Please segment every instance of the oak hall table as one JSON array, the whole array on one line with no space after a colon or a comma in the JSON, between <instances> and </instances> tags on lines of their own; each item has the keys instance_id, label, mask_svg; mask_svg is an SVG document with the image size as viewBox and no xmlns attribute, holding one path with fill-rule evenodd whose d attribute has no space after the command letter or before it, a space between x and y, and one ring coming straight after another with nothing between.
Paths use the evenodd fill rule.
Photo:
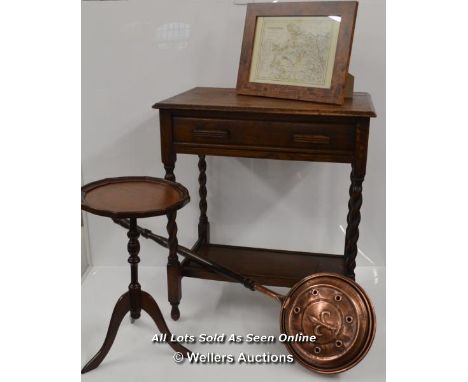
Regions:
<instances>
[{"instance_id":1,"label":"oak hall table","mask_svg":"<svg viewBox=\"0 0 468 382\"><path fill-rule=\"evenodd\" d=\"M319 272L334 272L354 279L362 197L362 184L365 178L370 117L376 117L370 95L366 93L356 93L341 106L241 95L237 95L235 89L198 87L155 104L152 108L159 109L162 159L166 172L165 179L175 181L174 169L177 153L198 155L200 208L198 239L191 250L202 256L208 258L265 285L289 287L307 275ZM209 232L210 227L207 215L206 155L220 156L345 163L351 163L351 176L344 255L323 254L211 244ZM178 308L181 297L181 277L191 277L227 281L223 277L187 260L180 263L176 254L169 254L167 269L169 302L172 306L172 319L178 319L180 315Z\"/></svg>"}]
</instances>

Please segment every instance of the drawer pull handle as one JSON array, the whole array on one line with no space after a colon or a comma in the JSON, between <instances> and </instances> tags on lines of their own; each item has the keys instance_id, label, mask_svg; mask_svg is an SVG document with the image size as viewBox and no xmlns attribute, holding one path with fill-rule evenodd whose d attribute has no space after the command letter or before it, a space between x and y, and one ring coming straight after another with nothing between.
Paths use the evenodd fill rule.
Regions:
<instances>
[{"instance_id":1,"label":"drawer pull handle","mask_svg":"<svg viewBox=\"0 0 468 382\"><path fill-rule=\"evenodd\" d=\"M210 138L225 139L229 137L229 131L225 130L210 130L196 129L194 130L193 131L193 136L197 137L206 138Z\"/></svg>"},{"instance_id":2,"label":"drawer pull handle","mask_svg":"<svg viewBox=\"0 0 468 382\"><path fill-rule=\"evenodd\" d=\"M330 144L330 138L329 136L319 135L299 134L294 134L293 137L294 142L301 143L325 144Z\"/></svg>"}]
</instances>

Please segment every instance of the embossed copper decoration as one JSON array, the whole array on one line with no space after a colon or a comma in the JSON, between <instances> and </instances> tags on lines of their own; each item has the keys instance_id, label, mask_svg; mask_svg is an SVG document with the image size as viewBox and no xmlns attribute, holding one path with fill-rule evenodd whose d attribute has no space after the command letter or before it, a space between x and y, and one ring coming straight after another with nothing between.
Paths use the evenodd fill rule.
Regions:
<instances>
[{"instance_id":1,"label":"embossed copper decoration","mask_svg":"<svg viewBox=\"0 0 468 382\"><path fill-rule=\"evenodd\" d=\"M324 374L333 374L345 371L353 367L363 359L372 345L375 333L376 320L373 306L365 291L352 279L333 273L319 273L308 276L296 283L285 296L282 295L220 265L198 255L178 244L177 252L207 268L243 285L251 290L260 292L282 303L280 319L281 332L289 336L316 337L315 341L307 341L285 342L287 349L301 365L312 371ZM138 227L138 231L143 237L151 239L164 247L168 247L168 240L144 228ZM128 227L128 220L122 219L113 219L116 223L124 227Z\"/></svg>"},{"instance_id":2,"label":"embossed copper decoration","mask_svg":"<svg viewBox=\"0 0 468 382\"><path fill-rule=\"evenodd\" d=\"M329 374L337 373L350 369L363 359L372 344L375 332L375 317L374 310L369 298L363 289L355 282L341 275L325 273L318 273L305 278L296 283L283 301L281 315L281 331L290 335L300 334L317 337L315 342L296 342L286 343L287 348L297 361L307 368L320 373Z\"/></svg>"}]
</instances>

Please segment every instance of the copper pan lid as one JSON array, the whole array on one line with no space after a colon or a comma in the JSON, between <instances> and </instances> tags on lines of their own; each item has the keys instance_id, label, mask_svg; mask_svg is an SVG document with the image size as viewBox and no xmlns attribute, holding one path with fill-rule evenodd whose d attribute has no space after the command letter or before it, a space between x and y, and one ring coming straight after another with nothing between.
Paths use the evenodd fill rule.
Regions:
<instances>
[{"instance_id":1,"label":"copper pan lid","mask_svg":"<svg viewBox=\"0 0 468 382\"><path fill-rule=\"evenodd\" d=\"M332 374L342 372L351 368L361 361L367 353L373 341L375 333L375 313L369 298L363 289L354 281L341 275L329 273L318 273L305 278L294 285L284 300L281 313L281 332L289 335L295 335L316 336L316 342L290 342L285 344L297 361L310 370L325 374Z\"/></svg>"}]
</instances>

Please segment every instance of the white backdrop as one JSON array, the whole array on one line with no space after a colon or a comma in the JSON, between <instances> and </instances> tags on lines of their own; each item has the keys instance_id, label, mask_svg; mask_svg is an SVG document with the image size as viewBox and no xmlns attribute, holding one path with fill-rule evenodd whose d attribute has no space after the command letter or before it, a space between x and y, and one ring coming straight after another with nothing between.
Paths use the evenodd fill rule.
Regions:
<instances>
[{"instance_id":1,"label":"white backdrop","mask_svg":"<svg viewBox=\"0 0 468 382\"><path fill-rule=\"evenodd\" d=\"M159 118L151 104L196 86L235 87L246 7L234 0L129 0L125 1L82 1L82 170L84 183L106 177L130 175L165 176L160 159ZM332 253L343 253L350 170L350 165L215 157L207 157L208 216L211 223L211 241L230 244ZM367 174L364 184L362 214L357 265L385 265L385 0L360 0L350 70L355 76L355 91L366 91L372 94L378 118L371 120ZM125 231L113 224L110 219L87 215L92 265L125 265L127 256ZM178 213L179 242L190 247L196 237L198 213L197 156L178 155L175 171L177 180L189 189L193 201ZM167 254L164 249L142 239L142 265L164 265ZM140 219L141 224L165 235L165 218Z\"/></svg>"}]
</instances>

